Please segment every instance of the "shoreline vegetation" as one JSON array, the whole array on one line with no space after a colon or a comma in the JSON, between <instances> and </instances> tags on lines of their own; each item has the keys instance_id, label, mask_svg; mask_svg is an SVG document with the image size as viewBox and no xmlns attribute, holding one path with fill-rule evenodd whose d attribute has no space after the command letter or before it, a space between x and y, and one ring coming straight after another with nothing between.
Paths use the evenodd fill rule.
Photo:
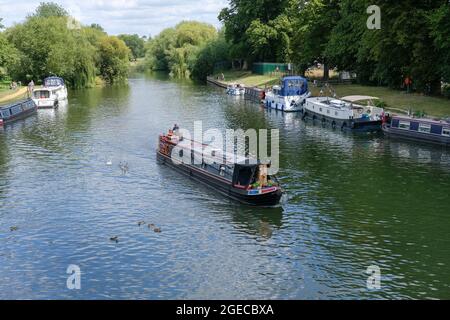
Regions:
<instances>
[{"instance_id":1,"label":"shoreline vegetation","mask_svg":"<svg viewBox=\"0 0 450 320\"><path fill-rule=\"evenodd\" d=\"M14 82L26 85L32 80L38 85L46 77L53 75L62 77L70 88L88 88L104 84L117 84L124 83L128 76L130 61L134 59L134 53L135 45L131 45L135 40L135 36L129 35L112 36L107 34L100 25L94 24L87 26L83 25L70 16L64 8L54 2L42 2L35 11L27 16L24 21L5 29L0 16L0 82ZM144 46L144 40L137 36L139 43L137 45ZM138 54L143 55L139 50Z\"/></svg>"},{"instance_id":2,"label":"shoreline vegetation","mask_svg":"<svg viewBox=\"0 0 450 320\"><path fill-rule=\"evenodd\" d=\"M108 35L98 23L86 26L73 19L64 8L54 2L43 2L22 22L5 29L0 20L0 81L21 82L25 85L32 79L37 84L48 75L60 75L72 89L124 83L131 72L162 71L177 79L191 79L204 82L208 76L225 74L226 79L241 82L250 86L270 86L278 83L280 75L258 75L251 72L254 63L277 63L290 66L290 72L326 83L344 72L355 77L352 85L331 85L338 96L353 94L375 95L389 107L434 116L445 117L450 115L450 94L450 1L440 0L418 4L413 0L402 0L395 3L384 2L379 6L382 13L381 30L367 28L368 15L367 10L371 3L367 0L282 0L275 3L271 0L261 0L257 5L251 0L228 0L228 6L220 11L218 18L222 25L219 30L210 24L196 21L183 21L152 37L124 34L116 36ZM316 95L320 90L311 84L312 93Z\"/></svg>"}]
</instances>

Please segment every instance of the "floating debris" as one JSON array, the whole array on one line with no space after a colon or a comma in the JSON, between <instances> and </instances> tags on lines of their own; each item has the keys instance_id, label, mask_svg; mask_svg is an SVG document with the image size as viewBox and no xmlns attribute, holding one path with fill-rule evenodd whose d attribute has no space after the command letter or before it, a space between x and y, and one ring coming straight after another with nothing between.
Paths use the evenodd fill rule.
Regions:
<instances>
[{"instance_id":1,"label":"floating debris","mask_svg":"<svg viewBox=\"0 0 450 320\"><path fill-rule=\"evenodd\" d=\"M119 236L113 236L115 237L111 237L110 240L111 241L113 241L117 243L119 242L118 237Z\"/></svg>"},{"instance_id":2,"label":"floating debris","mask_svg":"<svg viewBox=\"0 0 450 320\"><path fill-rule=\"evenodd\" d=\"M109 159L106 163L107 166L112 166L112 164L113 164L111 159Z\"/></svg>"},{"instance_id":3,"label":"floating debris","mask_svg":"<svg viewBox=\"0 0 450 320\"><path fill-rule=\"evenodd\" d=\"M19 229L17 226L13 226L9 228L11 229L10 230L11 232L16 231Z\"/></svg>"}]
</instances>

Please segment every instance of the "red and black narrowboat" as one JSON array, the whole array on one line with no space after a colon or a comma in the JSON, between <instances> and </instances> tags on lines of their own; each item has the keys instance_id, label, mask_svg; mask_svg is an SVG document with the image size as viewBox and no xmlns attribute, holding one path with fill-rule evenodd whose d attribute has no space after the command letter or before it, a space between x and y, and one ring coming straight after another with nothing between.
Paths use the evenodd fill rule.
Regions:
<instances>
[{"instance_id":1,"label":"red and black narrowboat","mask_svg":"<svg viewBox=\"0 0 450 320\"><path fill-rule=\"evenodd\" d=\"M188 176L197 181L214 189L220 193L230 198L245 204L257 206L274 206L279 204L282 194L282 190L275 176L269 176L268 171L271 164L265 164L245 158L239 159L238 164L234 159L234 155L227 154L219 150L213 150L211 156L206 159L203 153L203 148L208 146L191 140L184 140L177 135L169 131L169 134L159 136L159 146L157 152L157 159L159 163L164 164ZM180 147L179 140L183 140L183 146L189 145L189 147ZM172 156L178 152L179 157ZM198 157L199 161L194 161L195 157ZM178 159L185 159L181 161Z\"/></svg>"}]
</instances>

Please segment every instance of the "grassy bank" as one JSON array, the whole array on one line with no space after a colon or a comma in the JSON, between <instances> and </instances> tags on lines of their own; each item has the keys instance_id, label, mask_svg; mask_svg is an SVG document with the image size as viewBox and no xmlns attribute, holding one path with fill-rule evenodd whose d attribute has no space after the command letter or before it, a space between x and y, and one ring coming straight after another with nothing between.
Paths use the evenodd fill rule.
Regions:
<instances>
[{"instance_id":1,"label":"grassy bank","mask_svg":"<svg viewBox=\"0 0 450 320\"><path fill-rule=\"evenodd\" d=\"M27 88L25 87L21 87L14 90L10 90L9 88L0 88L0 104L6 104L6 103L25 98L27 95Z\"/></svg>"},{"instance_id":2,"label":"grassy bank","mask_svg":"<svg viewBox=\"0 0 450 320\"><path fill-rule=\"evenodd\" d=\"M383 87L379 87L356 85L335 85L331 88L337 93L337 96L342 97L350 95L363 95L376 96L386 103L389 109L396 111L396 109L409 110L410 108L414 112L425 112L428 116L442 117L446 117L450 116L450 99L435 97L431 97L413 93L408 95L404 92ZM226 83L235 82L241 83L247 86L255 86L262 87L274 85L279 83L280 76L270 75L254 75L250 72L242 71L228 71L224 73ZM313 95L319 96L321 88L314 87L310 83L310 88ZM324 95L329 95L328 90L324 90ZM219 73L214 76L220 76Z\"/></svg>"}]
</instances>

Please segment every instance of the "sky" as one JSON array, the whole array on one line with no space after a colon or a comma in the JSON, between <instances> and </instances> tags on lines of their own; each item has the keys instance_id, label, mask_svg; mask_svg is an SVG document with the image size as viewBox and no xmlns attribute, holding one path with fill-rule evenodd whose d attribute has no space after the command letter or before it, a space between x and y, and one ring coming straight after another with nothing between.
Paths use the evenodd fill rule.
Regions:
<instances>
[{"instance_id":1,"label":"sky","mask_svg":"<svg viewBox=\"0 0 450 320\"><path fill-rule=\"evenodd\" d=\"M136 33L142 36L154 36L165 28L173 26L183 20L195 20L210 23L217 27L221 27L217 17L221 9L227 6L227 0L53 0L64 7L71 15L85 25L96 23L100 24L109 34L116 35L125 33L130 34ZM0 18L3 18L2 24L8 27L16 23L22 22L28 14L33 12L40 2L51 1L51 0L0 0Z\"/></svg>"}]
</instances>

